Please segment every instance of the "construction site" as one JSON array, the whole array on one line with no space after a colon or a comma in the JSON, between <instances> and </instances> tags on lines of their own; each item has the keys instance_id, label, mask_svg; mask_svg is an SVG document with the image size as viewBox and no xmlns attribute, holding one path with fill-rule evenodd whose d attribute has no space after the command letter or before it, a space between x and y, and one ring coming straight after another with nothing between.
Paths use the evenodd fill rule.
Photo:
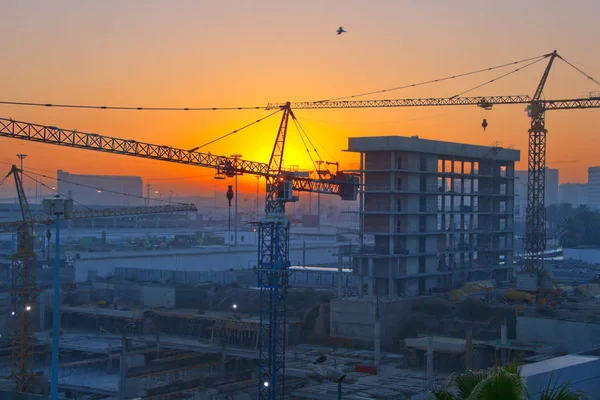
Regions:
<instances>
[{"instance_id":1,"label":"construction site","mask_svg":"<svg viewBox=\"0 0 600 400\"><path fill-rule=\"evenodd\" d=\"M200 223L204 210L195 205L168 201L166 205L151 205L150 194L129 200L123 207L97 208L79 204L73 191L56 194L33 205L25 191L24 178L44 186L39 173L14 164L0 184L15 184L19 219L0 222L4 257L0 264L0 398L30 399L61 398L86 399L372 399L383 400L424 399L434 389L446 386L453 374L517 362L525 366L522 376L531 389L558 359L564 373L587 390L600 390L600 374L574 378L581 369L600 372L600 346L596 338L600 330L600 265L562 258L564 249L547 250L544 193L547 111L600 108L600 96L546 100L542 95L552 64L564 60L556 51L534 59L547 64L533 95L272 103L264 107L281 118L268 163L183 149L0 117L1 140L67 147L73 152L99 152L211 169L218 180L229 179L221 197L227 213L210 223ZM349 108L472 106L488 111L495 105L526 105L529 119L528 178L525 254L515 254L515 162L521 161L521 152L496 142L485 146L404 136L349 137L346 150L359 158L359 168L341 171L337 162L320 158L293 110ZM320 218L314 227L289 222L290 207L304 195L334 197L351 210ZM250 175L266 182L265 206L240 228L237 209L237 176ZM306 152L315 152L314 172L285 167L284 154L289 124L306 140ZM60 170L56 182L86 187L89 196L110 191L91 180L79 181ZM112 190L111 204L125 204L119 196L138 196ZM126 185L142 192L142 181L128 176ZM357 223L353 229L339 227L342 217Z\"/></svg>"}]
</instances>

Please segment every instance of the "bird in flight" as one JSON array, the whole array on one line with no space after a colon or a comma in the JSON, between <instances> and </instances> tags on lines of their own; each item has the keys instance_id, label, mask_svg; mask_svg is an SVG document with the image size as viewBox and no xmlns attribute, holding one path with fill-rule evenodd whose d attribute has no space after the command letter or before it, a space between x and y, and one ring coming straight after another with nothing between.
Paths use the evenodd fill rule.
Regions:
<instances>
[{"instance_id":1,"label":"bird in flight","mask_svg":"<svg viewBox=\"0 0 600 400\"><path fill-rule=\"evenodd\" d=\"M337 31L337 35L340 35L345 32L348 32L344 30L342 26L341 26L337 29L336 33Z\"/></svg>"}]
</instances>

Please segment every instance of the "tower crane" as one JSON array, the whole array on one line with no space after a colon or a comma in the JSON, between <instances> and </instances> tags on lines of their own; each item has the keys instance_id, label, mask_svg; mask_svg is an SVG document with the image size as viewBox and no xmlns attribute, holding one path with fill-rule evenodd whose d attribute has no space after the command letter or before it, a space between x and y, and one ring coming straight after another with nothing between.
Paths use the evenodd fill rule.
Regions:
<instances>
[{"instance_id":1,"label":"tower crane","mask_svg":"<svg viewBox=\"0 0 600 400\"><path fill-rule=\"evenodd\" d=\"M17 232L17 248L12 257L11 279L12 327L12 360L11 377L16 383L18 392L29 392L34 382L33 360L35 343L34 332L35 307L38 291L36 284L36 255L34 249L34 228L35 224L52 225L55 221L55 216L44 214L32 214L22 183L22 170L13 165L6 177L13 176L15 182L21 217L21 221L4 222L0 223L0 233L11 232ZM145 207L120 208L96 210L75 211L65 219L82 219L100 217L114 217L176 212L197 211L195 205L177 204L172 205Z\"/></svg>"},{"instance_id":2,"label":"tower crane","mask_svg":"<svg viewBox=\"0 0 600 400\"><path fill-rule=\"evenodd\" d=\"M545 206L546 135L545 116L546 111L557 110L600 108L600 97L548 100L542 98L542 93L552 66L556 58L564 59L555 51L543 56L549 60L533 96L524 95L508 96L428 98L384 100L342 100L290 103L291 109L328 109L351 108L412 107L447 106L462 106L473 105L488 110L494 105L526 104L528 113L531 120L529 132L528 153L528 182L526 217L526 236L525 241L526 257L521 271L537 275L537 290L543 289L543 280L546 273L544 269L544 253L546 245ZM287 106L286 104L269 103L267 109L275 109ZM484 119L484 129L487 124Z\"/></svg>"},{"instance_id":3,"label":"tower crane","mask_svg":"<svg viewBox=\"0 0 600 400\"><path fill-rule=\"evenodd\" d=\"M358 189L358 176L338 170L327 178L314 178L297 176L294 172L283 170L284 152L289 118L296 119L288 102L281 106L282 115L273 149L268 164L235 157L222 156L166 146L104 136L8 119L0 118L0 136L8 138L116 154L214 169L218 177L246 174L263 177L266 181L265 217L258 223L258 262L255 268L260 290L260 316L258 390L259 398L272 400L284 398L286 323L285 313L289 272L289 222L285 215L285 204L298 200L293 191L340 195L342 200L356 200Z\"/></svg>"}]
</instances>

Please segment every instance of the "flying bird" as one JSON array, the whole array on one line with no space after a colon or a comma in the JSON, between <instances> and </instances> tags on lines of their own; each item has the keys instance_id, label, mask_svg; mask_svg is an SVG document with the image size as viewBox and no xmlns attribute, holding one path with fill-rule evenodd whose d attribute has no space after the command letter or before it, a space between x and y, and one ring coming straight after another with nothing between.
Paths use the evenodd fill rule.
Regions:
<instances>
[{"instance_id":1,"label":"flying bird","mask_svg":"<svg viewBox=\"0 0 600 400\"><path fill-rule=\"evenodd\" d=\"M340 35L345 32L348 32L344 30L342 26L341 26L337 29L336 33L337 31L337 35Z\"/></svg>"}]
</instances>

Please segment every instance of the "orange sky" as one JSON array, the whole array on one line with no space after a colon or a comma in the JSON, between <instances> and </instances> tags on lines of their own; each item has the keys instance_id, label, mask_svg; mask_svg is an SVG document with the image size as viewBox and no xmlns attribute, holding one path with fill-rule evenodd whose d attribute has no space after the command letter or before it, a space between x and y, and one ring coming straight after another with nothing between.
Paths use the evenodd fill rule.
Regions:
<instances>
[{"instance_id":1,"label":"orange sky","mask_svg":"<svg viewBox=\"0 0 600 400\"><path fill-rule=\"evenodd\" d=\"M474 70L547 53L554 49L596 78L600 78L600 60L596 40L600 35L597 19L600 1L580 0L571 4L561 0L499 1L329 1L305 0L301 2L261 1L118 1L86 2L65 0L57 2L19 1L3 6L4 33L0 38L4 62L0 64L0 100L144 106L239 106L281 101L316 100L403 85ZM521 105L499 107L485 114L475 107L350 110L297 110L296 115L305 128L323 145L317 148L324 159L338 159L344 167L356 162L355 156L343 152L349 136L403 135L487 145L496 140L522 150L520 169L525 169L528 121ZM46 109L0 106L0 116L190 149L266 115L268 111L227 111L196 113L159 113ZM54 172L59 168L74 173L93 173L141 175L162 192L212 195L214 185L225 185L211 180L209 170L30 143L0 138L0 163L14 163L16 153L27 153L26 166ZM600 144L597 125L600 110L548 112L548 166L560 168L560 181L586 181L587 166L600 164L596 154ZM244 158L267 162L279 120L274 117L204 149L215 154L243 153ZM546 98L571 98L600 88L561 62L556 63L545 90ZM448 97L507 72L510 68L445 83L387 93L373 98ZM545 64L540 63L467 95L533 94ZM310 162L293 125L290 130L285 162L310 169ZM254 190L256 181L251 176L242 178L243 187ZM349 32L339 37L334 32L340 24ZM0 188L0 196L10 196L13 189ZM485 133L480 126L483 116L490 125Z\"/></svg>"}]
</instances>

